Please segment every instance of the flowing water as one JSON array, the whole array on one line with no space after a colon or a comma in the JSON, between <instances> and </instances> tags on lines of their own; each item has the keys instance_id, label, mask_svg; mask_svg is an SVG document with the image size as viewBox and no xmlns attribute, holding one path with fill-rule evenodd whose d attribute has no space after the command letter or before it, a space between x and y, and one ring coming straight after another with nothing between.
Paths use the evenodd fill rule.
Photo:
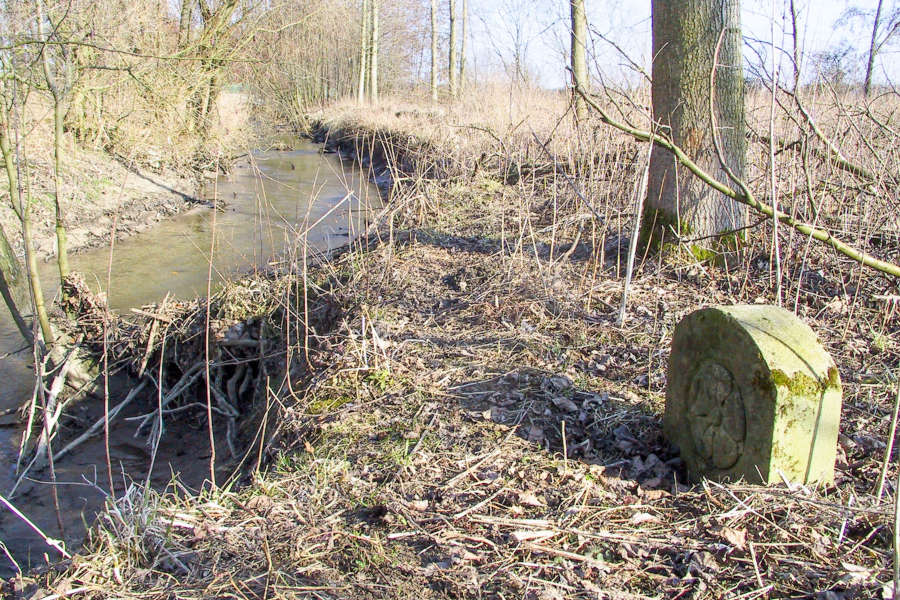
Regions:
<instances>
[{"instance_id":1,"label":"flowing water","mask_svg":"<svg viewBox=\"0 0 900 600\"><path fill-rule=\"evenodd\" d=\"M162 300L167 293L182 299L206 294L215 215L215 243L213 255L213 284L225 277L264 267L297 242L306 230L308 247L322 252L345 244L363 228L371 209L381 204L378 190L357 170L334 155L322 155L317 145L301 143L293 151L257 152L227 176L209 184L206 194L220 210L202 207L162 223L150 230L115 244L109 269L110 248L91 250L71 257L72 269L84 273L86 280L107 292L111 308L121 311ZM103 501L107 485L104 447L101 436L56 464L63 532L60 531L46 470L33 474L21 484L11 501L50 537L66 539L72 549L84 536L84 522L90 522ZM145 438L134 438L134 424L119 420L111 427L110 443L119 494L128 482L149 479L157 487L165 486L175 472L186 485L196 488L208 474L209 449L204 428L182 423L169 423L151 474L149 450ZM54 559L59 557L22 521L0 505L0 539L23 568L43 563L44 552ZM31 398L34 381L28 350L0 359L0 413ZM6 498L16 479L15 464L22 429L14 414L0 415L0 492ZM0 325L0 356L19 350L23 344L3 310ZM14 574L14 568L0 548L0 578ZM44 281L53 281L54 265L44 264ZM82 415L86 426L97 412L96 407Z\"/></svg>"}]
</instances>

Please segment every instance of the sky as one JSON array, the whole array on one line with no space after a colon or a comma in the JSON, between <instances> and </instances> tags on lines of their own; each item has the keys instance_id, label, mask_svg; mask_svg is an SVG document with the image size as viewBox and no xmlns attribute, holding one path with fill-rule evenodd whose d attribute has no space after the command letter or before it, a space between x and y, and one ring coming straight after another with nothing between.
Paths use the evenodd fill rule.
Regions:
<instances>
[{"instance_id":1,"label":"sky","mask_svg":"<svg viewBox=\"0 0 900 600\"><path fill-rule=\"evenodd\" d=\"M483 73L511 67L517 46L529 71L544 88L563 87L565 74L563 70L568 43L568 3L564 0L470 0L473 57L478 71ZM622 53L649 72L650 38L650 0L586 0L589 25L592 32L591 56L593 74L614 80L639 77ZM848 65L862 68L862 56L868 49L871 21L841 19L850 5L873 12L878 0L794 0L798 10L798 23L806 59L803 68L808 78L813 75L813 63L810 59L815 53L848 46L860 56L848 58ZM788 0L743 0L742 5L742 27L746 41L760 52L767 52L774 37L776 47L791 48ZM896 56L887 47L876 66L876 82L900 80L900 68L893 68ZM747 48L744 62L754 62L758 58ZM785 74L790 73L790 64L785 61L778 68ZM772 57L766 56L767 65Z\"/></svg>"}]
</instances>

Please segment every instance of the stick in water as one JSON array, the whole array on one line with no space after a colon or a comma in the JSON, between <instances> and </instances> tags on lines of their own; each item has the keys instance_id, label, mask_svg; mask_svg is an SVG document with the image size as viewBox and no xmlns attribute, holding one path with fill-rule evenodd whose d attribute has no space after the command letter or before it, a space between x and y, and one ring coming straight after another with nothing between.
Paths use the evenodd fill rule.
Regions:
<instances>
[{"instance_id":1,"label":"stick in water","mask_svg":"<svg viewBox=\"0 0 900 600\"><path fill-rule=\"evenodd\" d=\"M65 558L71 558L71 556L62 546L60 540L52 539L42 532L40 528L36 525L22 513L0 493L0 502L4 505L36 533L40 536L45 543L55 549Z\"/></svg>"}]
</instances>

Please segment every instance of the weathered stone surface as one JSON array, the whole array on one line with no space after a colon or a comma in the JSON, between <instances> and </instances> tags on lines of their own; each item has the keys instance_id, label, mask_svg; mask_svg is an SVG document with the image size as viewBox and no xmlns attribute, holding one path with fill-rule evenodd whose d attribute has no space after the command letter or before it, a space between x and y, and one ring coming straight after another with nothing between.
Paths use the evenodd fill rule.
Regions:
<instances>
[{"instance_id":1,"label":"weathered stone surface","mask_svg":"<svg viewBox=\"0 0 900 600\"><path fill-rule=\"evenodd\" d=\"M691 313L678 324L674 333L669 365L664 426L668 438L679 447L691 479L744 480L759 483L773 483L783 480L806 483L833 482L842 395L840 379L834 361L819 343L811 328L787 310L767 305L709 307Z\"/></svg>"}]
</instances>

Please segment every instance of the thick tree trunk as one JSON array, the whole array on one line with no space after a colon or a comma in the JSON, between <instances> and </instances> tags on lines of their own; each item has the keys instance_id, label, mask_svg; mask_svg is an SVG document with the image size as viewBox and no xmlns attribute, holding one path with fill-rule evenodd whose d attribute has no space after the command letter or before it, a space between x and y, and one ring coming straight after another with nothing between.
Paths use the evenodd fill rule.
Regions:
<instances>
[{"instance_id":1,"label":"thick tree trunk","mask_svg":"<svg viewBox=\"0 0 900 600\"><path fill-rule=\"evenodd\" d=\"M456 7L455 0L449 0L450 26L449 53L448 67L449 79L449 90L451 97L457 97L457 65L458 61L457 52Z\"/></svg>"},{"instance_id":2,"label":"thick tree trunk","mask_svg":"<svg viewBox=\"0 0 900 600\"><path fill-rule=\"evenodd\" d=\"M872 74L874 67L874 61L878 50L877 41L877 36L880 22L882 7L882 0L878 0L873 26L868 57L864 83L864 94L866 98L870 94Z\"/></svg>"},{"instance_id":3,"label":"thick tree trunk","mask_svg":"<svg viewBox=\"0 0 900 600\"><path fill-rule=\"evenodd\" d=\"M437 0L431 0L431 68L430 89L432 101L438 101L438 60L437 56L438 52L437 11Z\"/></svg>"},{"instance_id":4,"label":"thick tree trunk","mask_svg":"<svg viewBox=\"0 0 900 600\"><path fill-rule=\"evenodd\" d=\"M653 57L652 76L652 100L653 116L660 133L668 136L702 168L723 182L731 182L721 166L714 150L710 112L710 77L719 36L723 35L715 73L714 110L717 136L726 162L736 177L743 178L745 158L742 49L739 0L652 0ZM743 227L747 221L746 208L715 191L695 177L677 168L672 154L662 148L653 147L643 231L644 241L658 243L673 231L682 239L704 238ZM715 240L708 239L698 243L708 247L716 247Z\"/></svg>"},{"instance_id":5,"label":"thick tree trunk","mask_svg":"<svg viewBox=\"0 0 900 600\"><path fill-rule=\"evenodd\" d=\"M571 32L571 40L570 51L571 67L575 86L589 92L586 56L587 24L584 0L570 0ZM582 121L586 116L587 112L584 99L575 93L575 108L577 121Z\"/></svg>"}]
</instances>

